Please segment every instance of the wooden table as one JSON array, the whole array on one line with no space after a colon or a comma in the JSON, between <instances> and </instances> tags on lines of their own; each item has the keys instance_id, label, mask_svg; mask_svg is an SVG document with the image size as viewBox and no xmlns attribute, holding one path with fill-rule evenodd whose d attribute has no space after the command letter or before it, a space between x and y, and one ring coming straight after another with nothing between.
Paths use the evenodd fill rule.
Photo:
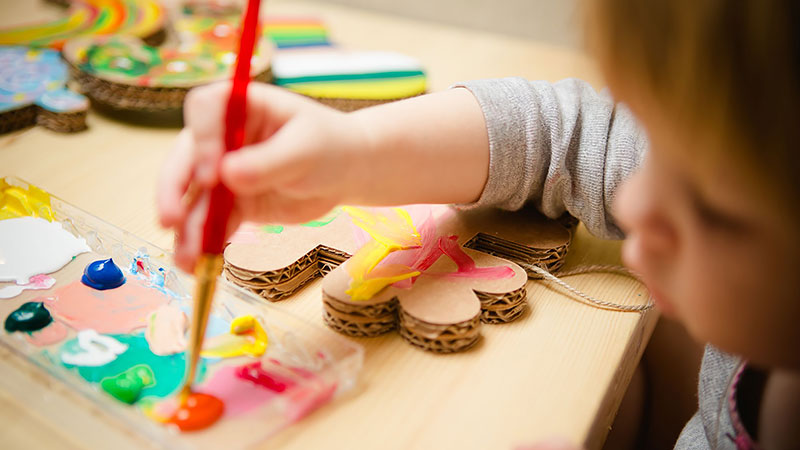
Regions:
<instances>
[{"instance_id":1,"label":"wooden table","mask_svg":"<svg viewBox=\"0 0 800 450\"><path fill-rule=\"evenodd\" d=\"M444 356L423 352L405 344L395 332L381 338L357 339L367 351L359 388L274 437L263 447L288 449L333 448L397 449L420 448L510 448L556 434L593 448L600 448L627 385L656 322L657 315L605 311L588 306L541 282L528 282L532 312L512 324L484 326L482 342L473 350L460 354ZM15 175L39 186L105 220L165 248L171 248L171 233L158 227L154 205L156 172L179 129L132 124L91 112L88 119L90 130L72 135L57 134L35 127L0 137L0 176ZM578 52L514 38L315 3L269 1L267 13L320 16L328 23L335 41L358 48L396 50L419 58L428 70L431 91L441 90L460 80L515 75L551 81L576 75L600 86L599 77L587 58ZM4 446L33 448L93 445L86 437L71 435L67 426L46 421L0 391L0 409ZM615 275L593 274L569 278L574 285L601 298L630 303L643 302L648 294L638 283ZM582 226L578 231L568 258L568 266L592 263L619 263L619 244L592 238ZM321 326L320 284L316 281L295 298L280 303L280 307ZM25 22L54 15L36 2L3 2L0 6L0 26L23 17ZM121 434L119 444L136 442Z\"/></svg>"}]
</instances>

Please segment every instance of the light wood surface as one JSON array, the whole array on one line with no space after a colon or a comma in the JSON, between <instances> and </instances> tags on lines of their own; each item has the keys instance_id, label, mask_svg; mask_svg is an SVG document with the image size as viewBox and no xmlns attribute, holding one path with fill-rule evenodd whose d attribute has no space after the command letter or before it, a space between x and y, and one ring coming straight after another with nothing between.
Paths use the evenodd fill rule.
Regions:
<instances>
[{"instance_id":1,"label":"light wood surface","mask_svg":"<svg viewBox=\"0 0 800 450\"><path fill-rule=\"evenodd\" d=\"M529 281L529 300L533 310L512 324L483 326L481 343L466 353L445 356L426 353L407 345L395 332L379 338L357 339L366 349L365 365L356 390L267 441L262 447L287 449L334 448L397 449L420 448L511 448L557 434L592 448L599 448L655 323L657 314L622 313L600 310L575 301L549 285ZM0 137L0 176L15 175L37 185L107 221L160 246L171 248L171 233L158 228L154 205L156 172L179 129L138 125L90 112L88 131L70 135L53 133L36 127ZM533 79L555 80L571 76L581 77L600 87L599 76L585 57L574 51L529 41L317 3L274 1L267 4L267 13L321 16L328 24L336 41L356 48L397 50L419 58L428 70L431 90L440 90L460 80L517 75ZM0 389L0 415L4 424L4 448L43 448L57 442L72 446L92 446L92 440L70 434L69 427L48 419L16 402ZM592 295L623 303L645 302L646 292L638 283L615 275L595 274L572 277L569 281ZM598 263L619 263L619 243L599 241L580 227L568 257L568 267ZM279 306L322 327L319 281ZM0 2L0 25L5 25L25 14L26 21L53 14L35 2ZM131 443L129 436L119 435L119 443Z\"/></svg>"}]
</instances>

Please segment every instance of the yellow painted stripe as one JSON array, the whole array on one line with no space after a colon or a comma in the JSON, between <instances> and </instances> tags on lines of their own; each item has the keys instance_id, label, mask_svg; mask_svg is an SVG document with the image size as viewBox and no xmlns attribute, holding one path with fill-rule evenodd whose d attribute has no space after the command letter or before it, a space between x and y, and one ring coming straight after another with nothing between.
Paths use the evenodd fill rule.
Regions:
<instances>
[{"instance_id":1,"label":"yellow painted stripe","mask_svg":"<svg viewBox=\"0 0 800 450\"><path fill-rule=\"evenodd\" d=\"M5 31L0 31L0 44L4 45L26 43L35 40L71 32L82 28L86 23L91 13L86 9L82 8L77 10L65 20L42 25L36 25L24 28Z\"/></svg>"},{"instance_id":2,"label":"yellow painted stripe","mask_svg":"<svg viewBox=\"0 0 800 450\"><path fill-rule=\"evenodd\" d=\"M290 84L283 86L293 91L308 96L320 98L339 98L373 100L379 100L408 97L424 93L426 89L426 81L424 77L414 77L406 79L373 80L367 81L362 80L326 82L313 82Z\"/></svg>"}]
</instances>

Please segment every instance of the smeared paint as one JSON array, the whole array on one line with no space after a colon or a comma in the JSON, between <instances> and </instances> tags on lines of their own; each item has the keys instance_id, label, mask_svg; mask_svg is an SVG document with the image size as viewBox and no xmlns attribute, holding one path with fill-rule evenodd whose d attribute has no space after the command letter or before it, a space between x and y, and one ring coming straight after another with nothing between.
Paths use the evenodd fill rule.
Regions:
<instances>
[{"instance_id":1,"label":"smeared paint","mask_svg":"<svg viewBox=\"0 0 800 450\"><path fill-rule=\"evenodd\" d=\"M195 431L204 429L210 426L222 417L225 410L225 405L223 401L209 394L192 392L183 405L177 404L176 399L171 399L161 405L157 409L159 412L151 416L158 420L177 426L182 431ZM165 419L158 416L166 411L172 411Z\"/></svg>"},{"instance_id":2,"label":"smeared paint","mask_svg":"<svg viewBox=\"0 0 800 450\"><path fill-rule=\"evenodd\" d=\"M19 284L27 284L31 277L41 274L46 274L54 272L60 269L79 254L90 251L84 239L75 237L64 229L59 222L49 222L45 219L34 217L19 217L0 220L0 281L13 281Z\"/></svg>"},{"instance_id":3,"label":"smeared paint","mask_svg":"<svg viewBox=\"0 0 800 450\"><path fill-rule=\"evenodd\" d=\"M26 340L32 344L41 347L52 345L62 341L68 336L68 328L58 321L53 321L51 324L37 331L31 332L26 336Z\"/></svg>"},{"instance_id":4,"label":"smeared paint","mask_svg":"<svg viewBox=\"0 0 800 450\"><path fill-rule=\"evenodd\" d=\"M341 214L342 210L341 208L335 208L329 212L322 217L318 219L314 220L301 224L301 226L315 228L324 227L332 222Z\"/></svg>"},{"instance_id":5,"label":"smeared paint","mask_svg":"<svg viewBox=\"0 0 800 450\"><path fill-rule=\"evenodd\" d=\"M145 332L145 336L152 352L157 355L163 356L178 353L185 350L187 343L185 336L188 322L186 314L177 307L169 305L163 305L150 314L147 320L148 324Z\"/></svg>"},{"instance_id":6,"label":"smeared paint","mask_svg":"<svg viewBox=\"0 0 800 450\"><path fill-rule=\"evenodd\" d=\"M102 389L117 399L125 403L132 404L137 401L143 388L155 384L155 378L152 369L148 366L143 364L134 366L127 370L115 376L102 379L100 383Z\"/></svg>"},{"instance_id":7,"label":"smeared paint","mask_svg":"<svg viewBox=\"0 0 800 450\"><path fill-rule=\"evenodd\" d=\"M85 269L81 281L85 285L98 290L104 290L117 288L125 283L126 279L119 267L115 264L111 258L95 261L88 264Z\"/></svg>"},{"instance_id":8,"label":"smeared paint","mask_svg":"<svg viewBox=\"0 0 800 450\"><path fill-rule=\"evenodd\" d=\"M273 400L279 395L277 391L259 386L237 375L241 368L234 366L225 366L214 372L208 381L198 388L199 392L207 393L223 400L226 406L225 411L225 417L234 417L248 412L259 407L265 403Z\"/></svg>"},{"instance_id":9,"label":"smeared paint","mask_svg":"<svg viewBox=\"0 0 800 450\"><path fill-rule=\"evenodd\" d=\"M396 252L388 256L382 263L388 266L396 266L400 268L407 267L406 272L413 271L423 273L431 267L443 254L438 244L436 222L431 213L419 229L422 243L420 247L412 249ZM411 288L416 277L406 278L392 284L393 287L407 289Z\"/></svg>"},{"instance_id":10,"label":"smeared paint","mask_svg":"<svg viewBox=\"0 0 800 450\"><path fill-rule=\"evenodd\" d=\"M91 383L99 383L102 379L115 376L137 365L147 365L154 373L155 384L143 387L140 394L140 399L152 396L163 398L175 392L181 387L185 372L186 361L184 353L165 356L154 355L150 350L148 343L142 334L129 335L125 334L110 335L123 344L128 346L128 350L121 354L113 361L105 365L93 367L69 365L61 363L66 367L77 371L80 376ZM205 375L206 369L205 363L201 360L198 365L198 380L202 380ZM62 348L72 348L75 344L73 339L65 343Z\"/></svg>"},{"instance_id":11,"label":"smeared paint","mask_svg":"<svg viewBox=\"0 0 800 450\"><path fill-rule=\"evenodd\" d=\"M351 215L355 224L367 231L374 240L366 243L346 264L346 268L352 279L350 287L346 292L354 300L368 300L388 286L404 289L410 289L417 277L423 274L443 255L451 259L457 266L457 271L444 274L430 274L452 278L472 278L493 279L510 278L514 276L514 270L507 266L478 268L473 259L463 251L457 241L457 236L437 236L435 217L430 213L418 232L414 228L409 214L396 213L403 221L391 220L379 214L374 214L355 208L343 207Z\"/></svg>"},{"instance_id":12,"label":"smeared paint","mask_svg":"<svg viewBox=\"0 0 800 450\"><path fill-rule=\"evenodd\" d=\"M84 285L78 280L56 291L54 295L44 300L45 303L60 320L75 329L93 329L100 333L124 333L147 326L147 317L161 305L166 304L167 300L157 290L142 285L139 280L132 280L117 288L103 291L95 290Z\"/></svg>"},{"instance_id":13,"label":"smeared paint","mask_svg":"<svg viewBox=\"0 0 800 450\"><path fill-rule=\"evenodd\" d=\"M7 332L24 331L30 332L39 330L50 324L53 320L51 315L42 302L26 302L10 314L5 320L4 327Z\"/></svg>"},{"instance_id":14,"label":"smeared paint","mask_svg":"<svg viewBox=\"0 0 800 450\"><path fill-rule=\"evenodd\" d=\"M33 276L29 279L28 283L20 285L11 285L0 288L0 299L6 299L15 297L20 294L25 290L45 290L50 288L55 284L56 280L48 275L43 274Z\"/></svg>"},{"instance_id":15,"label":"smeared paint","mask_svg":"<svg viewBox=\"0 0 800 450\"><path fill-rule=\"evenodd\" d=\"M511 267L507 266L485 267L478 268L472 258L466 254L458 243L455 236L439 238L439 246L443 253L451 259L456 264L458 268L456 272L448 273L444 275L451 278L470 278L493 279L513 278L515 273Z\"/></svg>"},{"instance_id":16,"label":"smeared paint","mask_svg":"<svg viewBox=\"0 0 800 450\"><path fill-rule=\"evenodd\" d=\"M213 337L229 333L230 329L230 321L219 316L216 312L212 312L209 317L206 332L206 339L209 339ZM179 307L187 316L190 316L192 312L192 306L189 304L180 304Z\"/></svg>"},{"instance_id":17,"label":"smeared paint","mask_svg":"<svg viewBox=\"0 0 800 450\"><path fill-rule=\"evenodd\" d=\"M246 222L241 224L234 234L229 238L229 242L233 243L248 244L256 244L260 242L259 233L280 234L286 229L283 225L269 224L258 225L254 223ZM342 212L341 208L336 208L331 211L319 219L300 224L300 226L314 228L318 228L326 226L335 220Z\"/></svg>"},{"instance_id":18,"label":"smeared paint","mask_svg":"<svg viewBox=\"0 0 800 450\"><path fill-rule=\"evenodd\" d=\"M326 382L313 373L304 369L284 366L276 360L272 359L261 362L257 362L236 367L232 366L223 367L216 371L212 377L200 387L199 391L213 395L221 399L226 405L225 416L233 417L246 413L269 402L280 399L285 414L290 421L298 420L330 400L336 388L336 384Z\"/></svg>"},{"instance_id":19,"label":"smeared paint","mask_svg":"<svg viewBox=\"0 0 800 450\"><path fill-rule=\"evenodd\" d=\"M412 270L399 274L396 267L391 268L391 273L387 272L387 268L375 271L376 266L392 252L421 246L422 241L408 213L400 208L392 208L393 214L373 213L363 209L351 207L341 208L352 217L353 223L370 234L373 240L368 242L351 257L346 264L346 268L352 279L350 287L346 292L354 300L366 300L370 298L389 284L419 275L418 271Z\"/></svg>"},{"instance_id":20,"label":"smeared paint","mask_svg":"<svg viewBox=\"0 0 800 450\"><path fill-rule=\"evenodd\" d=\"M246 355L251 356L262 356L266 350L268 343L267 334L257 319L252 316L247 315L236 318L231 322L230 329L230 333L217 336L206 340L201 355L205 357L227 358Z\"/></svg>"},{"instance_id":21,"label":"smeared paint","mask_svg":"<svg viewBox=\"0 0 800 450\"><path fill-rule=\"evenodd\" d=\"M98 334L95 330L83 330L78 333L76 339L71 340L64 344L60 351L60 357L63 364L68 365L86 367L92 367L103 366L115 360L121 354L128 350L128 346L121 343L113 337Z\"/></svg>"},{"instance_id":22,"label":"smeared paint","mask_svg":"<svg viewBox=\"0 0 800 450\"><path fill-rule=\"evenodd\" d=\"M272 391L279 392L284 392L287 388L295 386L296 382L291 378L298 375L287 369L283 369L283 374L273 373L266 371L261 362L256 362L238 367L236 371L236 376Z\"/></svg>"},{"instance_id":23,"label":"smeared paint","mask_svg":"<svg viewBox=\"0 0 800 450\"><path fill-rule=\"evenodd\" d=\"M279 234L284 231L285 227L281 225L272 225L268 224L263 226L262 225L261 230L267 233L274 234Z\"/></svg>"},{"instance_id":24,"label":"smeared paint","mask_svg":"<svg viewBox=\"0 0 800 450\"><path fill-rule=\"evenodd\" d=\"M49 221L54 220L49 194L36 186L30 185L26 188L21 187L8 184L5 180L0 178L0 220L26 216L35 217L39 217Z\"/></svg>"}]
</instances>

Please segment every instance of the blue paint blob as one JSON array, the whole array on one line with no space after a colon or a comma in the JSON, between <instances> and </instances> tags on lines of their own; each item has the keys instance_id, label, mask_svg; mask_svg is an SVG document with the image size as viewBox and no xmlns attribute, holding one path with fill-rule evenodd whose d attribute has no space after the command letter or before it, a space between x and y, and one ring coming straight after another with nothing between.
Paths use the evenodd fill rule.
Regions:
<instances>
[{"instance_id":1,"label":"blue paint blob","mask_svg":"<svg viewBox=\"0 0 800 450\"><path fill-rule=\"evenodd\" d=\"M126 280L124 275L118 266L110 259L98 260L91 263L85 268L84 273L81 279L82 283L97 290L104 290L116 288L124 284Z\"/></svg>"}]
</instances>

